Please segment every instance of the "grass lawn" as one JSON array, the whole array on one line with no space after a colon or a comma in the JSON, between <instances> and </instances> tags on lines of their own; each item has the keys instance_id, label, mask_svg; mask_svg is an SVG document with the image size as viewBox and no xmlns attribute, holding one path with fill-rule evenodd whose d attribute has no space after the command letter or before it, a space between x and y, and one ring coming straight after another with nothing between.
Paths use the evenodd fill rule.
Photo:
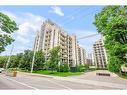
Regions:
<instances>
[{"instance_id":1,"label":"grass lawn","mask_svg":"<svg viewBox=\"0 0 127 95\"><path fill-rule=\"evenodd\" d=\"M125 79L127 79L127 76L119 76Z\"/></svg>"},{"instance_id":2,"label":"grass lawn","mask_svg":"<svg viewBox=\"0 0 127 95\"><path fill-rule=\"evenodd\" d=\"M83 73L81 72L58 72L54 71L52 74L52 71L46 70L39 70L41 71L32 72L34 73L47 75L58 76L67 77L68 76L81 75Z\"/></svg>"},{"instance_id":3,"label":"grass lawn","mask_svg":"<svg viewBox=\"0 0 127 95\"><path fill-rule=\"evenodd\" d=\"M127 74L123 74L123 75L118 74L118 76L124 79L127 79Z\"/></svg>"}]
</instances>

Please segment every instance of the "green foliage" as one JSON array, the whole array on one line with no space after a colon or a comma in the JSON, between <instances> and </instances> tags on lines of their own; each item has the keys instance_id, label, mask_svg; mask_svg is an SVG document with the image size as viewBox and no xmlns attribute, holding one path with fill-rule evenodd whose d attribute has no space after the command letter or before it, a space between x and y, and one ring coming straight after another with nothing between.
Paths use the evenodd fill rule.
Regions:
<instances>
[{"instance_id":1,"label":"green foliage","mask_svg":"<svg viewBox=\"0 0 127 95\"><path fill-rule=\"evenodd\" d=\"M85 71L86 70L90 69L89 68L89 64L84 64Z\"/></svg>"},{"instance_id":2,"label":"green foliage","mask_svg":"<svg viewBox=\"0 0 127 95\"><path fill-rule=\"evenodd\" d=\"M17 30L18 30L17 25L15 22L16 21L13 21L6 15L0 12L0 53L4 51L5 51L5 47L13 42L15 40L9 35L12 33Z\"/></svg>"},{"instance_id":3,"label":"green foliage","mask_svg":"<svg viewBox=\"0 0 127 95\"><path fill-rule=\"evenodd\" d=\"M35 59L34 68L35 71L40 70L42 70L44 66L45 59L44 54L42 51L42 50L38 51L37 51L35 55Z\"/></svg>"},{"instance_id":4,"label":"green foliage","mask_svg":"<svg viewBox=\"0 0 127 95\"><path fill-rule=\"evenodd\" d=\"M60 72L69 72L70 70L68 64L64 63L66 64L63 64L59 66L58 67L57 71Z\"/></svg>"},{"instance_id":5,"label":"green foliage","mask_svg":"<svg viewBox=\"0 0 127 95\"><path fill-rule=\"evenodd\" d=\"M22 58L21 57L19 68L22 68L26 70L30 71L32 59L33 57L33 51L27 50L25 50Z\"/></svg>"},{"instance_id":6,"label":"green foliage","mask_svg":"<svg viewBox=\"0 0 127 95\"><path fill-rule=\"evenodd\" d=\"M6 62L7 64L7 58L9 57L5 56L0 56L0 68L6 67L5 66Z\"/></svg>"},{"instance_id":7,"label":"green foliage","mask_svg":"<svg viewBox=\"0 0 127 95\"><path fill-rule=\"evenodd\" d=\"M70 76L81 75L83 73L79 72L58 72L54 71L55 72L51 73L53 71L48 70L40 70L33 73L42 74L48 75L57 76L65 77Z\"/></svg>"},{"instance_id":8,"label":"green foliage","mask_svg":"<svg viewBox=\"0 0 127 95\"><path fill-rule=\"evenodd\" d=\"M58 64L60 60L60 54L59 56L60 48L61 47L57 46L52 49L50 51L49 64L50 69L51 67L52 72L55 70L57 70Z\"/></svg>"},{"instance_id":9,"label":"green foliage","mask_svg":"<svg viewBox=\"0 0 127 95\"><path fill-rule=\"evenodd\" d=\"M77 71L80 72L84 72L85 70L85 66L80 64L78 65L77 66Z\"/></svg>"},{"instance_id":10,"label":"green foliage","mask_svg":"<svg viewBox=\"0 0 127 95\"><path fill-rule=\"evenodd\" d=\"M45 60L43 68L43 70L48 70L49 69L50 61L49 60Z\"/></svg>"},{"instance_id":11,"label":"green foliage","mask_svg":"<svg viewBox=\"0 0 127 95\"><path fill-rule=\"evenodd\" d=\"M121 63L119 59L113 56L111 58L110 56L108 67L110 71L115 72L119 72L120 66L121 68Z\"/></svg>"},{"instance_id":12,"label":"green foliage","mask_svg":"<svg viewBox=\"0 0 127 95\"><path fill-rule=\"evenodd\" d=\"M127 33L127 6L108 6L104 7L102 11L99 13L95 15L95 20L94 24L97 28L98 32L102 34L103 35L105 39L104 42L106 50L108 57L108 69L113 72L120 72L121 65L127 63L126 55L127 53L127 35L126 37Z\"/></svg>"},{"instance_id":13,"label":"green foliage","mask_svg":"<svg viewBox=\"0 0 127 95\"><path fill-rule=\"evenodd\" d=\"M63 72L69 72L69 68L68 64L64 64L63 67Z\"/></svg>"},{"instance_id":14,"label":"green foliage","mask_svg":"<svg viewBox=\"0 0 127 95\"><path fill-rule=\"evenodd\" d=\"M126 62L125 67L127 67L127 63Z\"/></svg>"},{"instance_id":15,"label":"green foliage","mask_svg":"<svg viewBox=\"0 0 127 95\"><path fill-rule=\"evenodd\" d=\"M12 55L10 58L9 68L19 68L26 71L30 71L31 67L31 66L33 55L34 52L30 50L25 50L24 53L20 53L16 55ZM37 51L35 55L34 70L36 71L42 69L43 69L45 60L44 53L40 50L41 51ZM8 60L7 56L5 61L5 57L0 57L0 65L2 65L2 67L6 60L7 61Z\"/></svg>"},{"instance_id":16,"label":"green foliage","mask_svg":"<svg viewBox=\"0 0 127 95\"><path fill-rule=\"evenodd\" d=\"M63 72L64 67L63 64L60 64L57 68L57 72Z\"/></svg>"},{"instance_id":17,"label":"green foliage","mask_svg":"<svg viewBox=\"0 0 127 95\"><path fill-rule=\"evenodd\" d=\"M77 71L79 72L83 72L87 70L89 70L89 65L87 64L81 65L83 64L79 64L78 66L77 64Z\"/></svg>"}]
</instances>

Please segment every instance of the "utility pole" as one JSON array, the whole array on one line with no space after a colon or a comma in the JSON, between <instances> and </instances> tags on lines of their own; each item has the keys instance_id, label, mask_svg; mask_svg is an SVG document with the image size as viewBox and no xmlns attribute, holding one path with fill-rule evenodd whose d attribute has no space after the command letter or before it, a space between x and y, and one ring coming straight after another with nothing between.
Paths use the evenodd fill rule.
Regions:
<instances>
[{"instance_id":1,"label":"utility pole","mask_svg":"<svg viewBox=\"0 0 127 95\"><path fill-rule=\"evenodd\" d=\"M31 69L31 74L33 72L34 64L36 51L36 48L34 48L33 52L34 50L34 52L32 60ZM37 36L39 32L37 32L36 35ZM35 38L35 44L36 42L36 36ZM40 35L39 37L39 42L40 40Z\"/></svg>"},{"instance_id":2,"label":"utility pole","mask_svg":"<svg viewBox=\"0 0 127 95\"><path fill-rule=\"evenodd\" d=\"M33 55L31 68L31 74L33 71L34 64L35 58L36 50L34 50L34 54Z\"/></svg>"},{"instance_id":3,"label":"utility pole","mask_svg":"<svg viewBox=\"0 0 127 95\"><path fill-rule=\"evenodd\" d=\"M14 45L12 45L12 46L9 57L7 61L6 67L6 71L10 62L10 58L12 54L14 47Z\"/></svg>"}]
</instances>

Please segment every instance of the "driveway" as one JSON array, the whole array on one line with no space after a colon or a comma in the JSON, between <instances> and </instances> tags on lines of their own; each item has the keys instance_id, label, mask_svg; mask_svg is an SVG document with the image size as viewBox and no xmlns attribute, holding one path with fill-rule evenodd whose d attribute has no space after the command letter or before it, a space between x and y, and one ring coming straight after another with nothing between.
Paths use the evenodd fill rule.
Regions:
<instances>
[{"instance_id":1,"label":"driveway","mask_svg":"<svg viewBox=\"0 0 127 95\"><path fill-rule=\"evenodd\" d=\"M120 84L124 84L125 85L126 84L127 86L127 80L125 79L120 78L120 77L113 73L106 70L95 70L97 71L88 72L83 74L79 76L71 76L71 78L81 79L88 80L98 81L102 82L100 81L104 82L115 83ZM108 76L99 76L95 74L100 72L103 73L110 73L110 77Z\"/></svg>"}]
</instances>

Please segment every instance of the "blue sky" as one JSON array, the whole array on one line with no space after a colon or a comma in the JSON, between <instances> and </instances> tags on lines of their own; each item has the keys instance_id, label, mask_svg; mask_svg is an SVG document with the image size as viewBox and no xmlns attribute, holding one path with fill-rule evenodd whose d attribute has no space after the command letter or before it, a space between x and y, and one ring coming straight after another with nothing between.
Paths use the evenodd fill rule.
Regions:
<instances>
[{"instance_id":1,"label":"blue sky","mask_svg":"<svg viewBox=\"0 0 127 95\"><path fill-rule=\"evenodd\" d=\"M13 34L12 36L15 40L15 42L13 42L14 48L12 54L15 54L27 49L31 49L33 48L33 44L37 29L38 30L40 30L40 27L44 20L49 19L56 23L60 26L71 35L71 34L75 34L77 37L78 38L89 35L98 33L97 32L96 27L91 23L93 23L95 14L101 11L104 6L0 6L0 11L1 11L6 14L11 18L14 20L15 20L19 27L19 30L14 33ZM90 53L92 52L92 44L99 39L100 39L100 35L94 37L78 40L79 45L86 49L87 52ZM1 54L2 55L8 55L12 46L13 45L10 45L6 47L6 51Z\"/></svg>"}]
</instances>

